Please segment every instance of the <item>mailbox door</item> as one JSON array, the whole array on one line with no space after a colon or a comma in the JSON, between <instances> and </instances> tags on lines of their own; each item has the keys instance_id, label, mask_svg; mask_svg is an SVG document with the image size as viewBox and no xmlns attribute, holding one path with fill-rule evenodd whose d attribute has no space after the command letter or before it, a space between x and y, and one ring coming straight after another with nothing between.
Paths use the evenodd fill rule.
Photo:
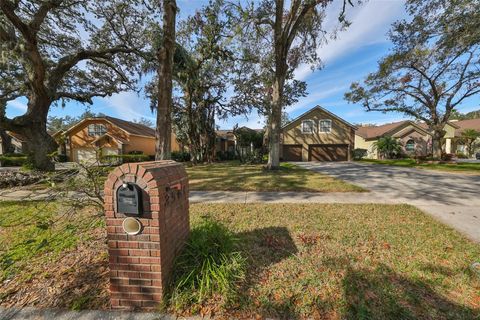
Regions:
<instances>
[{"instance_id":1,"label":"mailbox door","mask_svg":"<svg viewBox=\"0 0 480 320\"><path fill-rule=\"evenodd\" d=\"M129 183L121 186L117 189L117 198L116 196L117 204L117 212L126 214L139 215L142 213L142 200L141 196L142 192L139 186L133 183Z\"/></svg>"}]
</instances>

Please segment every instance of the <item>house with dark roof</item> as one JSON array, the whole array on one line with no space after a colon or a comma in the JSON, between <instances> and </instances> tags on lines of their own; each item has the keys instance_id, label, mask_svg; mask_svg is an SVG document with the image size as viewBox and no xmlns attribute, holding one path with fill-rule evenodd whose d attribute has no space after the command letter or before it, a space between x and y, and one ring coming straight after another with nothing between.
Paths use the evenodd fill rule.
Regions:
<instances>
[{"instance_id":1,"label":"house with dark roof","mask_svg":"<svg viewBox=\"0 0 480 320\"><path fill-rule=\"evenodd\" d=\"M401 144L403 153L410 156L426 156L432 153L432 134L428 127L425 123L420 123L408 120L380 125L374 125L360 126L355 134L355 148L363 149L367 149L367 158L378 159L379 155L375 147L374 147L379 138L387 136L396 138ZM455 137L455 132L459 127L454 122L448 122L444 128L446 132L444 138L443 147L444 153L450 153L455 152L452 144Z\"/></svg>"},{"instance_id":2,"label":"house with dark roof","mask_svg":"<svg viewBox=\"0 0 480 320\"><path fill-rule=\"evenodd\" d=\"M147 126L140 124L108 116L103 117L88 118L81 121L67 130L52 135L60 146L60 153L65 154L69 161L78 162L89 162L98 159L99 155L116 155L140 153L151 156L155 155L155 130ZM176 139L176 137L172 132L172 151L179 151L181 148Z\"/></svg>"}]
</instances>

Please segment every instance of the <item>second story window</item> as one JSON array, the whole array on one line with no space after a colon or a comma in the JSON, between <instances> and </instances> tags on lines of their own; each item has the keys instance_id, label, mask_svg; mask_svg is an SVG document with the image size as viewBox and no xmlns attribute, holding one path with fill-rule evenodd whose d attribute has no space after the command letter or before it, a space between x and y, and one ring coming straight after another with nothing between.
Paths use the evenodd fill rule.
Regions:
<instances>
[{"instance_id":1,"label":"second story window","mask_svg":"<svg viewBox=\"0 0 480 320\"><path fill-rule=\"evenodd\" d=\"M319 123L320 130L319 131L323 133L330 133L331 131L332 125L332 121L328 119L324 120L320 120Z\"/></svg>"},{"instance_id":2,"label":"second story window","mask_svg":"<svg viewBox=\"0 0 480 320\"><path fill-rule=\"evenodd\" d=\"M107 129L105 125L101 124L90 124L88 127L88 135L91 136L101 136L107 133Z\"/></svg>"},{"instance_id":3,"label":"second story window","mask_svg":"<svg viewBox=\"0 0 480 320\"><path fill-rule=\"evenodd\" d=\"M302 133L313 133L314 129L314 121L312 120L304 120L302 123Z\"/></svg>"}]
</instances>

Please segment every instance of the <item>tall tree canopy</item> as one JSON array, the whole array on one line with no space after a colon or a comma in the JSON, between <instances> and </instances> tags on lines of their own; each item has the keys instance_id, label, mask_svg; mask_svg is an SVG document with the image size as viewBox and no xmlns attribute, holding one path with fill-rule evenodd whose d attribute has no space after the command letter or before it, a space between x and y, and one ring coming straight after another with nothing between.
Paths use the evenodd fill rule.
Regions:
<instances>
[{"instance_id":1,"label":"tall tree canopy","mask_svg":"<svg viewBox=\"0 0 480 320\"><path fill-rule=\"evenodd\" d=\"M135 82L135 76L139 70L138 55L147 44L145 31L152 21L154 6L145 6L146 1L140 0L123 1L115 0L96 1L92 0L0 0L0 98L8 101L24 95L28 101L26 114L10 119L6 117L4 106L0 111L0 127L24 135L28 140L27 148L35 167L41 169L52 169L53 165L47 155L56 149L56 144L46 130L48 112L52 104L71 100L91 104L94 97L103 97L125 90L133 89Z\"/></svg>"},{"instance_id":2,"label":"tall tree canopy","mask_svg":"<svg viewBox=\"0 0 480 320\"><path fill-rule=\"evenodd\" d=\"M344 96L351 102L361 102L368 111L400 112L425 122L430 128L433 134L433 155L440 159L442 150L442 139L445 133L444 128L455 108L467 99L480 93L480 2L473 0L444 1L440 0L409 0L406 5L407 11L412 15L412 19L408 21L403 20L395 23L390 33L390 37L394 45L392 53L380 60L378 71L369 74L363 84L353 83L350 91Z\"/></svg>"},{"instance_id":3,"label":"tall tree canopy","mask_svg":"<svg viewBox=\"0 0 480 320\"><path fill-rule=\"evenodd\" d=\"M288 2L283 0L263 0L259 1L251 1L247 4L235 3L230 4L238 11L238 16L242 18L244 23L238 25L238 32L241 36L244 45L242 51L247 54L247 58L255 62L263 83L269 85L264 92L270 105L266 110L268 128L267 129L269 148L268 168L274 169L279 167L281 122L283 109L285 105L286 88L290 87L301 95L301 82L294 82L293 75L297 67L303 63L308 64L315 68L321 65L317 49L326 41L326 32L323 24L327 6L334 2L330 0L293 0ZM341 27L347 26L344 16L346 4L353 4L351 0L344 0L339 17ZM248 49L252 46L258 50L253 51Z\"/></svg>"}]
</instances>

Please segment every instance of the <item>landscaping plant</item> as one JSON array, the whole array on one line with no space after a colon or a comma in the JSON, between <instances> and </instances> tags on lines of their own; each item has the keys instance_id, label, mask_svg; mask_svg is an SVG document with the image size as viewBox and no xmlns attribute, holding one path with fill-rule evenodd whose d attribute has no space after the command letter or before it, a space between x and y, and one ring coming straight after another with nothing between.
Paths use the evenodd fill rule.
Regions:
<instances>
[{"instance_id":1,"label":"landscaping plant","mask_svg":"<svg viewBox=\"0 0 480 320\"><path fill-rule=\"evenodd\" d=\"M379 152L384 158L391 159L398 157L401 153L401 146L398 140L394 138L389 136L379 138L373 145L373 148Z\"/></svg>"},{"instance_id":2,"label":"landscaping plant","mask_svg":"<svg viewBox=\"0 0 480 320\"><path fill-rule=\"evenodd\" d=\"M168 297L168 304L175 310L180 310L188 308L193 311L209 300L222 301L222 304L226 304L235 298L239 284L244 278L246 265L245 260L238 248L235 236L224 226L210 219L205 219L191 231L190 238L183 251L175 263L172 290Z\"/></svg>"}]
</instances>

